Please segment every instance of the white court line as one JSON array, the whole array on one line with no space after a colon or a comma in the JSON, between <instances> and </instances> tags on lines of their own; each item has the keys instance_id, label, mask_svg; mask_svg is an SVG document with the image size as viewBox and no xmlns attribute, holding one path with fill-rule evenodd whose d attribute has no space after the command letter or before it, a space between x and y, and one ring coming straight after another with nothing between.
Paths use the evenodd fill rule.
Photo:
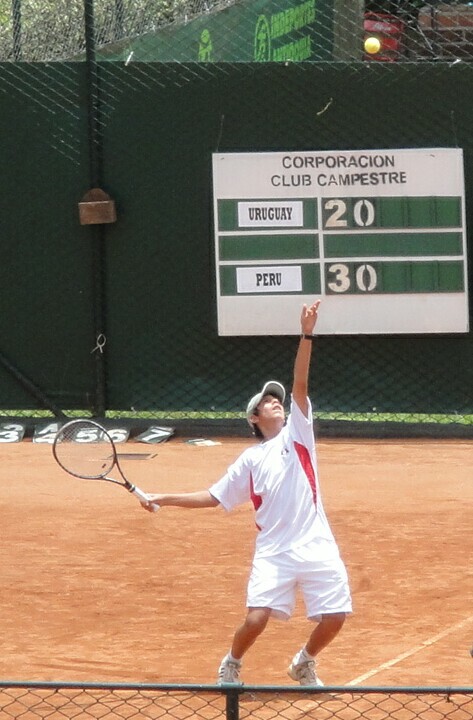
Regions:
<instances>
[{"instance_id":1,"label":"white court line","mask_svg":"<svg viewBox=\"0 0 473 720\"><path fill-rule=\"evenodd\" d=\"M418 645L403 653L391 660L381 664L375 668L347 683L348 686L352 686L359 685L360 683L384 670L389 668L395 665L401 661L432 645L443 638L447 636L454 631L462 628L473 621L473 615L468 618L448 628L440 633L424 641Z\"/></svg>"}]
</instances>

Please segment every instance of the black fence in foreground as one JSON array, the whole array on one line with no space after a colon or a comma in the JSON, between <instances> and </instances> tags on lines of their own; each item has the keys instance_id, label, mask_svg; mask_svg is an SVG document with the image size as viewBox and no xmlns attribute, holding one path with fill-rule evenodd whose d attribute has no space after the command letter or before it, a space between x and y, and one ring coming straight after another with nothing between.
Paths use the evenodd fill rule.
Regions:
<instances>
[{"instance_id":1,"label":"black fence in foreground","mask_svg":"<svg viewBox=\"0 0 473 720\"><path fill-rule=\"evenodd\" d=\"M300 720L304 718L351 720L415 720L470 720L473 716L473 687L337 687L311 688L268 686L246 686L126 684L26 682L0 682L0 719L35 720L46 718L53 720L73 719L80 720L128 720L135 718L185 720L189 718L238 720L246 718Z\"/></svg>"}]
</instances>

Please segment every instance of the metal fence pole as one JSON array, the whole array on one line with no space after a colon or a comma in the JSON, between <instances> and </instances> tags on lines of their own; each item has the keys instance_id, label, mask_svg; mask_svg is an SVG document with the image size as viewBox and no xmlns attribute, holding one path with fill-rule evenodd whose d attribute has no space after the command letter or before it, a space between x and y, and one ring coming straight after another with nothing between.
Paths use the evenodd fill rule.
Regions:
<instances>
[{"instance_id":1,"label":"metal fence pole","mask_svg":"<svg viewBox=\"0 0 473 720\"><path fill-rule=\"evenodd\" d=\"M86 55L86 66L88 109L89 178L90 188L101 188L103 168L102 161L102 139L100 127L100 88L98 66L96 58L96 46L94 12L94 0L84 0L84 20ZM92 237L93 251L94 300L95 358L96 377L94 412L95 416L104 416L106 409L106 368L105 293L105 231L103 225L91 225L89 229Z\"/></svg>"},{"instance_id":2,"label":"metal fence pole","mask_svg":"<svg viewBox=\"0 0 473 720\"><path fill-rule=\"evenodd\" d=\"M226 720L239 720L239 693L236 691L228 690L226 697Z\"/></svg>"},{"instance_id":3,"label":"metal fence pole","mask_svg":"<svg viewBox=\"0 0 473 720\"><path fill-rule=\"evenodd\" d=\"M334 0L334 47L333 56L334 60L349 62L355 60L361 60L362 56L363 21L364 15L364 0Z\"/></svg>"},{"instance_id":4,"label":"metal fence pole","mask_svg":"<svg viewBox=\"0 0 473 720\"><path fill-rule=\"evenodd\" d=\"M16 61L20 61L22 56L22 42L21 38L22 30L22 19L21 12L22 8L21 6L22 0L12 0L12 21L13 43L13 59Z\"/></svg>"},{"instance_id":5,"label":"metal fence pole","mask_svg":"<svg viewBox=\"0 0 473 720\"><path fill-rule=\"evenodd\" d=\"M89 155L89 161L90 179L91 187L95 187L100 184L102 169L100 139L99 119L100 113L98 68L96 57L95 23L94 14L94 0L84 0L85 43L87 75L88 113Z\"/></svg>"}]
</instances>

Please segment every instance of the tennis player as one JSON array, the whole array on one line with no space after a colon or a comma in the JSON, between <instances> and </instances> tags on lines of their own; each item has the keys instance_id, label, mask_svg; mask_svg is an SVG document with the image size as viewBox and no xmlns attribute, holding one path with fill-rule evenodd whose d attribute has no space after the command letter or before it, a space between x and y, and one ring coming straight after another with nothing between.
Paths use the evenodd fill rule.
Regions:
<instances>
[{"instance_id":1,"label":"tennis player","mask_svg":"<svg viewBox=\"0 0 473 720\"><path fill-rule=\"evenodd\" d=\"M316 673L316 657L338 634L352 608L347 573L323 508L318 480L311 404L308 395L308 382L311 353L320 301L303 306L300 319L301 335L295 360L290 412L286 421L284 409L285 389L279 382L269 380L247 405L247 419L260 443L244 451L228 469L225 475L207 490L180 494L151 494L148 501L163 506L194 508L221 506L228 511L243 503L253 502L258 531L252 568L247 590L247 613L245 619L234 635L232 646L221 662L218 672L218 684L241 684L240 673L242 658L265 628L270 617L289 619L294 610L297 587L302 591L308 619L316 623L305 645L294 655L288 669L289 677L305 686L319 686L323 684Z\"/></svg>"}]
</instances>

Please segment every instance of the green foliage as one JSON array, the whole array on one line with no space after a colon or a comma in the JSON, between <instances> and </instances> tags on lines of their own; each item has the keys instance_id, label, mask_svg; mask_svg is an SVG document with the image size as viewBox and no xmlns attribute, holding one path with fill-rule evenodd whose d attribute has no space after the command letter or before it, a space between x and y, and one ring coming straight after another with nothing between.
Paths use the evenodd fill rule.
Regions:
<instances>
[{"instance_id":1,"label":"green foliage","mask_svg":"<svg viewBox=\"0 0 473 720\"><path fill-rule=\"evenodd\" d=\"M84 0L0 0L0 61L16 59L31 61L68 60L84 52ZM153 31L162 26L183 18L191 16L216 5L216 1L204 3L204 0L95 0L93 7L93 22L97 47L115 42L126 37L132 37ZM17 34L17 53L14 52L14 40L15 30Z\"/></svg>"}]
</instances>

